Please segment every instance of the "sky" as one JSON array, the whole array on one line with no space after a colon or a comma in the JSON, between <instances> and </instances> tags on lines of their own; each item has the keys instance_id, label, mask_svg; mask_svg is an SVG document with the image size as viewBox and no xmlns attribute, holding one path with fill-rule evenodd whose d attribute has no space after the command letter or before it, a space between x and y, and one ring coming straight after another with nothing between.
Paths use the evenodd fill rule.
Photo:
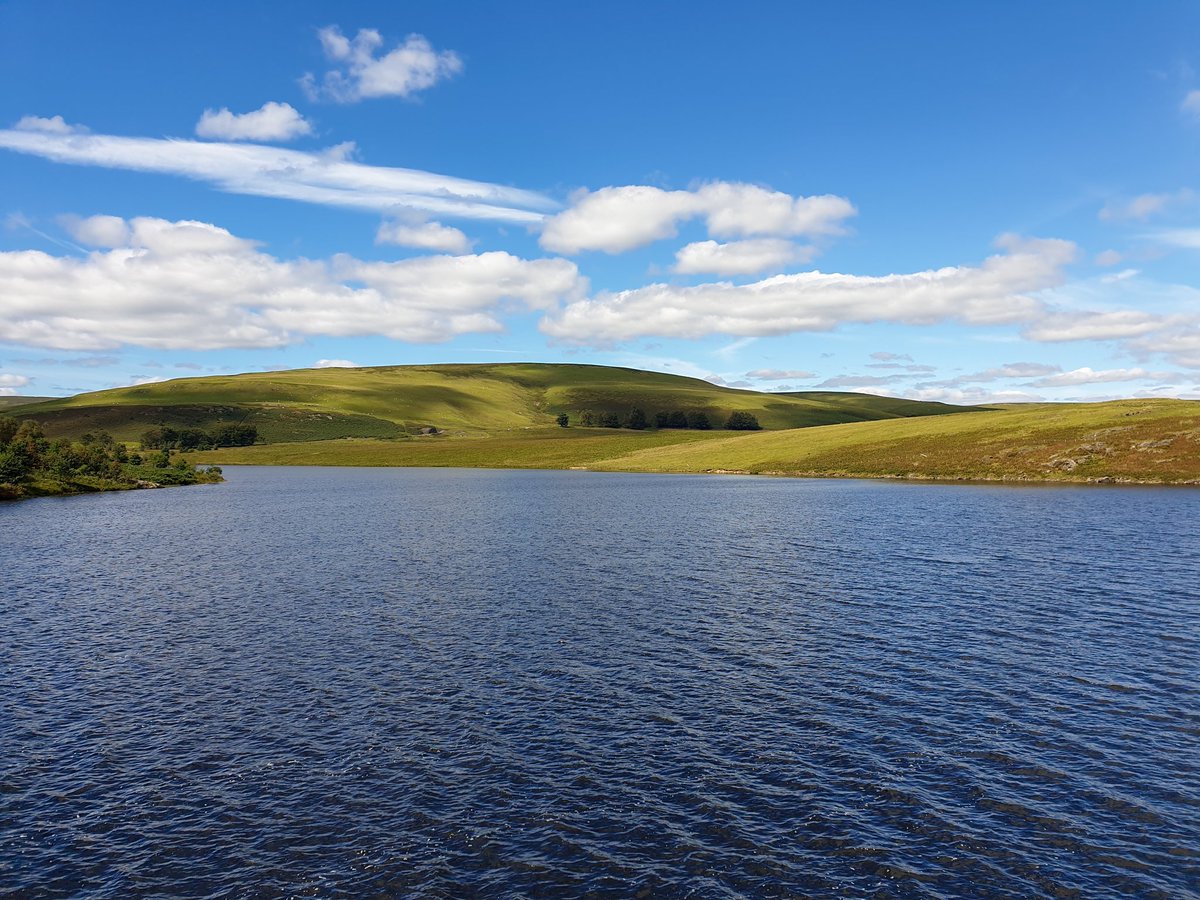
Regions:
<instances>
[{"instance_id":1,"label":"sky","mask_svg":"<svg viewBox=\"0 0 1200 900\"><path fill-rule=\"evenodd\" d=\"M848 390L956 403L1200 396L1200 5L1193 2L982 2L632 3L479 2L110 4L0 1L0 386L0 394L51 396L198 375L326 366L535 361L631 366L765 391Z\"/></svg>"}]
</instances>

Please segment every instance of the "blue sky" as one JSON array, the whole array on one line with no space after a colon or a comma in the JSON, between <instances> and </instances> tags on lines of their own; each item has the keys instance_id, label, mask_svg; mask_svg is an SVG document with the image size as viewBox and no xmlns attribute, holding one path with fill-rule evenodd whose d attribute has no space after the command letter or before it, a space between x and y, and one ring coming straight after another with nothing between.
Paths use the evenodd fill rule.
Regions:
<instances>
[{"instance_id":1,"label":"blue sky","mask_svg":"<svg viewBox=\"0 0 1200 900\"><path fill-rule=\"evenodd\" d=\"M92 4L9 1L0 14L0 393L57 395L171 377L343 363L363 365L534 360L630 365L766 390L851 389L956 402L1200 395L1200 7L1193 3L822 3L791 4L323 3Z\"/></svg>"}]
</instances>

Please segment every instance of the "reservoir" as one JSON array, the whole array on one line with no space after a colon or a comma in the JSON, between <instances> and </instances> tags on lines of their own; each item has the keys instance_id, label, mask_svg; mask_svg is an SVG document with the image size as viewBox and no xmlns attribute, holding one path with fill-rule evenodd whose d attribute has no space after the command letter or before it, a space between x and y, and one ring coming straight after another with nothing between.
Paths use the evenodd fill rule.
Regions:
<instances>
[{"instance_id":1,"label":"reservoir","mask_svg":"<svg viewBox=\"0 0 1200 900\"><path fill-rule=\"evenodd\" d=\"M0 893L125 897L134 894L739 897L744 896L1196 896L1200 890L1200 491L1186 489L980 486L542 471L227 468L227 484L0 504Z\"/></svg>"}]
</instances>

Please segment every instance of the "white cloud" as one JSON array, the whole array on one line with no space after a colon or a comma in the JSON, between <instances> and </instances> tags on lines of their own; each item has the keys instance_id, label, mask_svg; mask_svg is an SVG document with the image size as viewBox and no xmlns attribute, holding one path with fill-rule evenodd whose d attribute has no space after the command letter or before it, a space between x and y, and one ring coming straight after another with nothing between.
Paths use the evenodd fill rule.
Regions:
<instances>
[{"instance_id":1,"label":"white cloud","mask_svg":"<svg viewBox=\"0 0 1200 900\"><path fill-rule=\"evenodd\" d=\"M75 240L90 247L111 248L125 245L130 239L129 227L125 220L117 216L97 215L85 219L72 215L61 216L59 222Z\"/></svg>"},{"instance_id":2,"label":"white cloud","mask_svg":"<svg viewBox=\"0 0 1200 900\"><path fill-rule=\"evenodd\" d=\"M801 380L807 380L816 377L815 373L802 370L787 370L759 369L745 373L747 378L771 381L776 381L792 379Z\"/></svg>"},{"instance_id":3,"label":"white cloud","mask_svg":"<svg viewBox=\"0 0 1200 900\"><path fill-rule=\"evenodd\" d=\"M1185 96L1181 104L1181 109L1183 112L1194 116L1200 119L1200 90L1191 90Z\"/></svg>"},{"instance_id":4,"label":"white cloud","mask_svg":"<svg viewBox=\"0 0 1200 900\"><path fill-rule=\"evenodd\" d=\"M266 141L289 140L312 133L312 126L289 103L267 102L257 110L242 114L234 114L227 107L219 110L206 109L196 125L195 132L199 137L243 141Z\"/></svg>"},{"instance_id":5,"label":"white cloud","mask_svg":"<svg viewBox=\"0 0 1200 900\"><path fill-rule=\"evenodd\" d=\"M905 362L912 363L913 359L911 355L907 354L899 354L883 351L878 351L870 353L870 358L883 362Z\"/></svg>"},{"instance_id":6,"label":"white cloud","mask_svg":"<svg viewBox=\"0 0 1200 900\"><path fill-rule=\"evenodd\" d=\"M542 246L554 252L575 253L591 249L617 254L676 234L679 223L702 215L712 237L796 236L801 235L816 236L842 233L844 220L857 213L853 205L844 198L830 195L797 197L748 184L714 182L690 191L669 191L646 185L607 187L593 192L583 191L576 194L571 207L546 222L541 239Z\"/></svg>"},{"instance_id":7,"label":"white cloud","mask_svg":"<svg viewBox=\"0 0 1200 900\"><path fill-rule=\"evenodd\" d=\"M383 38L375 29L360 29L354 39L348 39L335 25L318 30L318 35L327 58L338 67L326 72L320 82L309 72L301 80L301 85L311 99L350 103L364 99L393 96L407 98L461 72L464 66L461 59L454 51L436 51L422 34L410 34L402 44L382 56L375 55L383 45Z\"/></svg>"},{"instance_id":8,"label":"white cloud","mask_svg":"<svg viewBox=\"0 0 1200 900\"><path fill-rule=\"evenodd\" d=\"M357 368L358 364L349 360L341 359L319 359L314 364L314 368Z\"/></svg>"},{"instance_id":9,"label":"white cloud","mask_svg":"<svg viewBox=\"0 0 1200 900\"><path fill-rule=\"evenodd\" d=\"M1189 203L1195 199L1194 192L1186 188L1178 191L1154 194L1149 193L1140 195L1128 201L1109 202L1099 211L1099 218L1104 221L1144 221L1152 216L1166 212L1169 208Z\"/></svg>"},{"instance_id":10,"label":"white cloud","mask_svg":"<svg viewBox=\"0 0 1200 900\"><path fill-rule=\"evenodd\" d=\"M82 126L68 124L60 114L49 118L30 115L21 118L15 125L15 130L47 133L52 134L65 135L83 133L88 130Z\"/></svg>"},{"instance_id":11,"label":"white cloud","mask_svg":"<svg viewBox=\"0 0 1200 900\"><path fill-rule=\"evenodd\" d=\"M1192 228L1190 229L1182 229L1164 230L1151 233L1146 236L1171 246L1186 249L1200 249L1200 228Z\"/></svg>"},{"instance_id":12,"label":"white cloud","mask_svg":"<svg viewBox=\"0 0 1200 900\"><path fill-rule=\"evenodd\" d=\"M207 183L231 193L282 198L325 205L385 212L413 209L435 215L536 225L556 204L541 194L484 182L476 182L417 170L371 166L347 160L345 152L312 153L264 145L82 134L64 134L0 129L0 147L63 163L178 175Z\"/></svg>"},{"instance_id":13,"label":"white cloud","mask_svg":"<svg viewBox=\"0 0 1200 900\"><path fill-rule=\"evenodd\" d=\"M877 376L865 375L843 375L827 379L815 386L820 389L875 387L895 383L904 379L908 376L900 375Z\"/></svg>"},{"instance_id":14,"label":"white cloud","mask_svg":"<svg viewBox=\"0 0 1200 900\"><path fill-rule=\"evenodd\" d=\"M776 276L746 285L719 282L693 286L657 284L578 301L544 319L541 327L550 336L580 343L603 344L651 335L692 338L713 334L761 336L807 331L828 331L845 322L890 322L917 325L951 320L979 326L1030 321L1044 313L1043 303L1029 295L1062 282L1064 266L1075 257L1075 245L1061 240L1023 240L1010 235L997 242L1006 251L972 267L964 266L888 276L863 276L809 272Z\"/></svg>"},{"instance_id":15,"label":"white cloud","mask_svg":"<svg viewBox=\"0 0 1200 900\"><path fill-rule=\"evenodd\" d=\"M1118 264L1123 261L1123 256L1120 252L1110 249L1101 252L1096 255L1094 260L1097 265L1104 266L1113 266Z\"/></svg>"},{"instance_id":16,"label":"white cloud","mask_svg":"<svg viewBox=\"0 0 1200 900\"><path fill-rule=\"evenodd\" d=\"M720 243L712 240L687 244L677 252L674 272L681 274L711 273L721 275L746 275L783 267L791 263L811 259L813 247L799 247L788 240L766 238Z\"/></svg>"},{"instance_id":17,"label":"white cloud","mask_svg":"<svg viewBox=\"0 0 1200 900\"><path fill-rule=\"evenodd\" d=\"M903 397L910 399L964 405L984 405L1002 403L1023 403L1044 401L1044 397L1026 392L1009 390L997 391L969 387L967 388L921 388L914 390L904 390Z\"/></svg>"},{"instance_id":18,"label":"white cloud","mask_svg":"<svg viewBox=\"0 0 1200 900\"><path fill-rule=\"evenodd\" d=\"M461 230L434 222L423 222L418 219L404 218L382 223L377 231L376 244L388 244L456 253L469 252L472 243Z\"/></svg>"},{"instance_id":19,"label":"white cloud","mask_svg":"<svg viewBox=\"0 0 1200 900\"><path fill-rule=\"evenodd\" d=\"M29 385L31 380L26 376L10 374L0 374L0 388L11 389L23 387Z\"/></svg>"},{"instance_id":20,"label":"white cloud","mask_svg":"<svg viewBox=\"0 0 1200 900\"><path fill-rule=\"evenodd\" d=\"M1163 354L1180 366L1200 369L1200 319L1193 318L1189 320L1177 320L1167 324L1162 331L1130 341L1128 345L1130 349L1139 354Z\"/></svg>"},{"instance_id":21,"label":"white cloud","mask_svg":"<svg viewBox=\"0 0 1200 900\"><path fill-rule=\"evenodd\" d=\"M208 223L141 218L129 221L127 244L81 258L30 251L0 252L0 341L66 350L93 350L129 344L162 349L202 349L282 346L312 335L380 335L399 340L423 342L445 341L461 333L503 331L498 315L505 310L546 310L583 295L587 285L571 262L559 259L524 260L503 252L458 256L431 256L392 262L365 262L346 255L326 260L282 260L260 250L256 244Z\"/></svg>"},{"instance_id":22,"label":"white cloud","mask_svg":"<svg viewBox=\"0 0 1200 900\"><path fill-rule=\"evenodd\" d=\"M1133 310L1116 310L1112 311L1070 311L1049 313L1026 327L1022 335L1029 339L1042 342L1056 342L1086 340L1115 340L1135 337L1155 331L1162 327L1163 321L1160 316Z\"/></svg>"},{"instance_id":23,"label":"white cloud","mask_svg":"<svg viewBox=\"0 0 1200 900\"><path fill-rule=\"evenodd\" d=\"M1062 371L1060 366L1029 362L1015 362L973 373L961 375L947 380L929 382L919 385L919 387L956 387L968 384L985 383L1006 379L1031 378L1053 374Z\"/></svg>"},{"instance_id":24,"label":"white cloud","mask_svg":"<svg viewBox=\"0 0 1200 900\"><path fill-rule=\"evenodd\" d=\"M128 386L138 386L166 382L168 379L162 376L135 376Z\"/></svg>"},{"instance_id":25,"label":"white cloud","mask_svg":"<svg viewBox=\"0 0 1200 900\"><path fill-rule=\"evenodd\" d=\"M1026 386L1042 388L1090 384L1150 380L1160 383L1178 383L1192 380L1189 376L1168 372L1152 372L1142 368L1101 370L1097 371L1087 367L1082 367L1070 371L1044 377L1030 383Z\"/></svg>"}]
</instances>

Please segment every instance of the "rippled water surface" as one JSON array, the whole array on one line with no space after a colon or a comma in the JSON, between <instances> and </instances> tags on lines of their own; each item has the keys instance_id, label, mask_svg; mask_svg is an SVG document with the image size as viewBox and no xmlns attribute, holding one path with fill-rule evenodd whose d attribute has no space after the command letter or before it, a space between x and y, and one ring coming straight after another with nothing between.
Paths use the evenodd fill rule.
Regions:
<instances>
[{"instance_id":1,"label":"rippled water surface","mask_svg":"<svg viewBox=\"0 0 1200 900\"><path fill-rule=\"evenodd\" d=\"M4 891L122 897L132 894L654 896L1197 896L1200 870L1200 492L1192 490L975 487L767 479L454 470L335 470L230 469L226 485L0 504L0 886Z\"/></svg>"}]
</instances>

